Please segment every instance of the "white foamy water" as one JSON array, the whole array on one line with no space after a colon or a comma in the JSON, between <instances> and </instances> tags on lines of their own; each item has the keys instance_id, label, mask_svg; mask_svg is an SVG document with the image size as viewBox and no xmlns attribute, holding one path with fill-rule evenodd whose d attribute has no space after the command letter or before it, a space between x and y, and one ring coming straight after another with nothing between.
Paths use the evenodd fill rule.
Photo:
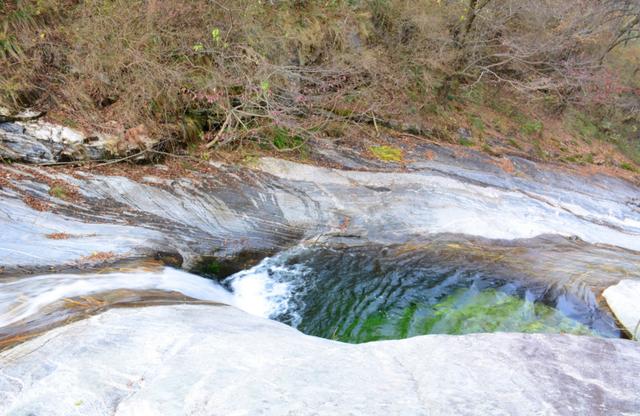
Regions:
<instances>
[{"instance_id":1,"label":"white foamy water","mask_svg":"<svg viewBox=\"0 0 640 416\"><path fill-rule=\"evenodd\" d=\"M166 267L157 271L143 271L121 272L98 274L56 274L28 277L6 282L0 281L0 328L26 319L58 301L79 296L87 296L119 289L138 290L152 290L175 291L196 299L230 304L234 304L233 296L216 282L185 272Z\"/></svg>"},{"instance_id":2,"label":"white foamy water","mask_svg":"<svg viewBox=\"0 0 640 416\"><path fill-rule=\"evenodd\" d=\"M300 316L294 312L291 303L296 296L300 296L304 288L300 287L301 277L306 271L302 265L285 266L271 258L266 258L259 264L250 269L239 272L226 279L225 283L231 288L234 298L234 306L251 314L267 318L281 317L286 314L290 315L291 324L296 327L300 320Z\"/></svg>"}]
</instances>

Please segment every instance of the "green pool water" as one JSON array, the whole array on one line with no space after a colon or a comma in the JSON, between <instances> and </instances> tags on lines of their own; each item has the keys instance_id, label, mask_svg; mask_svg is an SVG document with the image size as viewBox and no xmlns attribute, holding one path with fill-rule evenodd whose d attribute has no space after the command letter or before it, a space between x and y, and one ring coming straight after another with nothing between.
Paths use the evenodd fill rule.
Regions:
<instances>
[{"instance_id":1,"label":"green pool water","mask_svg":"<svg viewBox=\"0 0 640 416\"><path fill-rule=\"evenodd\" d=\"M499 263L480 264L423 252L398 253L392 250L367 247L338 250L322 248L296 250L266 261L255 268L231 277L225 282L240 299L248 298L252 302L266 302L265 315L293 326L305 333L325 338L354 343L403 338L427 334L463 334L489 332L561 333L609 337L619 337L620 333L608 312L601 310L593 297L582 286L574 290L516 275L502 268ZM254 296L242 297L247 292Z\"/></svg>"},{"instance_id":2,"label":"green pool water","mask_svg":"<svg viewBox=\"0 0 640 416\"><path fill-rule=\"evenodd\" d=\"M387 339L397 339L426 334L462 334L488 332L561 333L568 333L582 335L595 335L588 326L568 317L556 309L542 303L528 301L516 296L509 295L494 289L479 291L472 289L459 289L436 304L420 303L411 303L405 307L378 311L362 318L355 317L347 326L338 325L330 338L338 340L357 343ZM316 334L325 337L329 334Z\"/></svg>"}]
</instances>

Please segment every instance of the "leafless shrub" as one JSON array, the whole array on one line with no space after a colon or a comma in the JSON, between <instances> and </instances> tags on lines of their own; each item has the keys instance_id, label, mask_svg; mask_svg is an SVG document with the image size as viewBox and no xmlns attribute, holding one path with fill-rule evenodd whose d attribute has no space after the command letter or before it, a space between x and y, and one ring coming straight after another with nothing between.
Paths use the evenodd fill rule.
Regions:
<instances>
[{"instance_id":1,"label":"leafless shrub","mask_svg":"<svg viewBox=\"0 0 640 416\"><path fill-rule=\"evenodd\" d=\"M259 141L274 145L268 136L275 131L304 139L321 130L317 127L327 122L326 111L339 115L345 108L364 117L345 117L352 122L383 114L392 119L419 119L438 97L446 98L460 86L468 88L478 84L498 84L527 96L555 96L563 103L589 98L599 102L611 96L625 96L628 108L636 108L631 93L620 90L611 75L604 72L603 57L638 36L638 0L463 0L406 0L314 1L196 0L185 2L166 0L85 0L21 0L19 13L13 4L0 11L7 24L0 31L5 59L0 64L0 104L20 106L33 105L52 110L62 119L75 117L88 128L121 131L145 124L150 134L181 138L183 142L206 140L212 147Z\"/></svg>"}]
</instances>

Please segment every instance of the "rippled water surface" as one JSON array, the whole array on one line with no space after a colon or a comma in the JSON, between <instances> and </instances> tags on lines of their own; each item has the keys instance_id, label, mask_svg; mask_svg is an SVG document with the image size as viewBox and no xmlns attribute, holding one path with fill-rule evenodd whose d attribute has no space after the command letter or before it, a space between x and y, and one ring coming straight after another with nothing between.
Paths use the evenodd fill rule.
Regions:
<instances>
[{"instance_id":1,"label":"rippled water surface","mask_svg":"<svg viewBox=\"0 0 640 416\"><path fill-rule=\"evenodd\" d=\"M279 320L308 334L354 343L388 339L397 339L426 334L462 334L480 332L545 332L614 337L622 336L607 309L597 297L601 290L633 274L639 264L633 253L609 247L589 245L579 241L554 238L509 242L476 240L455 236L443 236L437 240L401 245L317 245L296 247L225 279L222 287L217 281L154 263L134 263L100 271L73 274L63 273L1 279L0 284L0 349L6 348L48 329L116 307L148 306L179 303L230 304L255 315Z\"/></svg>"},{"instance_id":2,"label":"rippled water surface","mask_svg":"<svg viewBox=\"0 0 640 416\"><path fill-rule=\"evenodd\" d=\"M544 332L619 337L620 333L610 315L600 308L593 292L578 282L567 285L548 279L533 279L527 275L514 273L489 253L476 262L470 261L468 256L445 256L441 251L409 250L405 247L370 247L339 249L323 248L300 248L264 261L258 266L230 277L223 282L234 292L236 305L252 313L285 322L308 334L355 343L387 339L397 339L426 334L461 334L483 332Z\"/></svg>"}]
</instances>

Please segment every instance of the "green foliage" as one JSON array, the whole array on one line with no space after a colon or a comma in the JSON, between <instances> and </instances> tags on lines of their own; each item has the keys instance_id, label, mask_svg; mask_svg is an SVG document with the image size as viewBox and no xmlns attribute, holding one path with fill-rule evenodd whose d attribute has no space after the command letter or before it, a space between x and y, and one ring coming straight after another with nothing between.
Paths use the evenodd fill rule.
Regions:
<instances>
[{"instance_id":1,"label":"green foliage","mask_svg":"<svg viewBox=\"0 0 640 416\"><path fill-rule=\"evenodd\" d=\"M78 129L79 127L78 123L76 121L69 118L65 118L61 121L63 125L74 129Z\"/></svg>"},{"instance_id":2,"label":"green foliage","mask_svg":"<svg viewBox=\"0 0 640 416\"><path fill-rule=\"evenodd\" d=\"M508 143L512 146L517 149L522 150L522 146L513 138L509 138L508 141Z\"/></svg>"},{"instance_id":3,"label":"green foliage","mask_svg":"<svg viewBox=\"0 0 640 416\"><path fill-rule=\"evenodd\" d=\"M53 185L49 190L49 194L54 197L61 199L65 199L67 196L67 192L65 188L61 186L57 185Z\"/></svg>"},{"instance_id":4,"label":"green foliage","mask_svg":"<svg viewBox=\"0 0 640 416\"><path fill-rule=\"evenodd\" d=\"M279 150L292 150L300 148L304 144L304 140L301 136L293 134L288 130L280 127L276 127L271 129L270 133L271 137L271 141L274 147Z\"/></svg>"},{"instance_id":5,"label":"green foliage","mask_svg":"<svg viewBox=\"0 0 640 416\"><path fill-rule=\"evenodd\" d=\"M594 156L591 152L587 154L579 154L566 157L563 160L567 162L580 164L583 165L588 164L592 164L594 160L593 157Z\"/></svg>"},{"instance_id":6,"label":"green foliage","mask_svg":"<svg viewBox=\"0 0 640 416\"><path fill-rule=\"evenodd\" d=\"M400 148L389 146L384 145L382 146L373 146L369 148L372 154L377 158L383 161L390 162L399 162L403 160L403 152Z\"/></svg>"},{"instance_id":7,"label":"green foliage","mask_svg":"<svg viewBox=\"0 0 640 416\"><path fill-rule=\"evenodd\" d=\"M632 160L635 164L640 165L640 140L631 140L618 134L616 134L611 136L612 140L617 146L623 154Z\"/></svg>"},{"instance_id":8,"label":"green foliage","mask_svg":"<svg viewBox=\"0 0 640 416\"><path fill-rule=\"evenodd\" d=\"M221 269L221 264L216 260L211 260L201 265L200 266L199 272L200 272L206 275L214 275L214 276L219 274Z\"/></svg>"},{"instance_id":9,"label":"green foliage","mask_svg":"<svg viewBox=\"0 0 640 416\"><path fill-rule=\"evenodd\" d=\"M637 170L634 166L627 162L622 162L624 163L621 163L620 167L623 169L634 172L637 172Z\"/></svg>"},{"instance_id":10,"label":"green foliage","mask_svg":"<svg viewBox=\"0 0 640 416\"><path fill-rule=\"evenodd\" d=\"M459 144L466 147L471 147L475 145L474 141L468 138L464 137L460 137L458 141Z\"/></svg>"},{"instance_id":11,"label":"green foliage","mask_svg":"<svg viewBox=\"0 0 640 416\"><path fill-rule=\"evenodd\" d=\"M23 52L16 37L14 28L18 25L22 25L27 22L29 25L32 21L29 7L19 8L9 13L5 16L3 13L6 6L0 3L0 59L7 60L11 58L18 60L23 56Z\"/></svg>"},{"instance_id":12,"label":"green foliage","mask_svg":"<svg viewBox=\"0 0 640 416\"><path fill-rule=\"evenodd\" d=\"M220 29L218 28L213 28L211 32L212 39L215 44L219 44L221 40Z\"/></svg>"},{"instance_id":13,"label":"green foliage","mask_svg":"<svg viewBox=\"0 0 640 416\"><path fill-rule=\"evenodd\" d=\"M638 136L638 131L637 122L621 114L611 111L607 114L599 114L594 110L594 114L574 110L566 115L565 124L575 136L582 138L585 142L590 143L594 140L601 140L609 142L615 145L619 150L623 154L637 164L640 164L640 140L632 139Z\"/></svg>"},{"instance_id":14,"label":"green foliage","mask_svg":"<svg viewBox=\"0 0 640 416\"><path fill-rule=\"evenodd\" d=\"M567 126L580 137L587 141L602 138L601 130L595 122L588 116L582 112L573 112L567 115Z\"/></svg>"},{"instance_id":15,"label":"green foliage","mask_svg":"<svg viewBox=\"0 0 640 416\"><path fill-rule=\"evenodd\" d=\"M500 152L498 152L491 147L488 143L484 143L482 146L482 151L493 156L499 156L500 154Z\"/></svg>"},{"instance_id":16,"label":"green foliage","mask_svg":"<svg viewBox=\"0 0 640 416\"><path fill-rule=\"evenodd\" d=\"M264 94L265 94L269 93L271 86L269 81L265 80L262 80L260 84L260 88L263 93Z\"/></svg>"},{"instance_id":17,"label":"green foliage","mask_svg":"<svg viewBox=\"0 0 640 416\"><path fill-rule=\"evenodd\" d=\"M470 122L473 129L480 133L483 133L485 129L485 125L483 121L480 117L474 115L470 117Z\"/></svg>"},{"instance_id":18,"label":"green foliage","mask_svg":"<svg viewBox=\"0 0 640 416\"><path fill-rule=\"evenodd\" d=\"M17 40L14 35L9 34L4 31L0 31L0 59L6 59L13 58L18 59L22 56L22 51L17 42Z\"/></svg>"},{"instance_id":19,"label":"green foliage","mask_svg":"<svg viewBox=\"0 0 640 416\"><path fill-rule=\"evenodd\" d=\"M523 123L520 128L521 132L526 135L530 136L536 134L536 135L541 133L543 129L543 124L541 121L537 120L530 120Z\"/></svg>"}]
</instances>

